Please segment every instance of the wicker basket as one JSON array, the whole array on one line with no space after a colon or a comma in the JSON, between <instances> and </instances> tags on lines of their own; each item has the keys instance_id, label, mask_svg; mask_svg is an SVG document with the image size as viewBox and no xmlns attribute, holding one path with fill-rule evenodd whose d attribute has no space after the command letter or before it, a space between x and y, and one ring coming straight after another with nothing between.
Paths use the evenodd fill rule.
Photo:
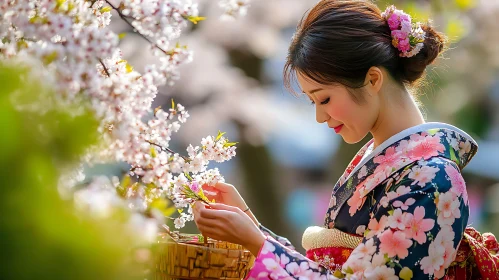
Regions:
<instances>
[{"instance_id":1,"label":"wicker basket","mask_svg":"<svg viewBox=\"0 0 499 280\"><path fill-rule=\"evenodd\" d=\"M217 241L209 239L206 243L202 242L191 242L174 241L170 237L159 243L158 253L159 257L156 267L155 280L162 280L187 279L223 279L232 280L245 278L255 259L252 254L239 245L226 242Z\"/></svg>"}]
</instances>

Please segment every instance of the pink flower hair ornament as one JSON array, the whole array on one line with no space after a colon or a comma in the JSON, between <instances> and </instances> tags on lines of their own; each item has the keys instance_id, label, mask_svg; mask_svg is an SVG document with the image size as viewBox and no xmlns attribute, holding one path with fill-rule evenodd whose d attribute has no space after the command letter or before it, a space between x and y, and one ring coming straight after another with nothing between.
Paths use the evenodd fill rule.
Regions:
<instances>
[{"instance_id":1,"label":"pink flower hair ornament","mask_svg":"<svg viewBox=\"0 0 499 280\"><path fill-rule=\"evenodd\" d=\"M422 28L420 22L413 24L410 16L402 11L395 8L396 7L391 4L381 15L387 22L391 31L392 41L392 45L398 49L401 57L411 57L419 53L424 46L425 32Z\"/></svg>"}]
</instances>

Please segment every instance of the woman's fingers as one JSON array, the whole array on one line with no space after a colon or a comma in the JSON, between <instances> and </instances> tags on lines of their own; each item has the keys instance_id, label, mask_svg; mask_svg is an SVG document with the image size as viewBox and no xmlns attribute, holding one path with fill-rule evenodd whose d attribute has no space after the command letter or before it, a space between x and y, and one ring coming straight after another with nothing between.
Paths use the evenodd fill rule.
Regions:
<instances>
[{"instance_id":1,"label":"woman's fingers","mask_svg":"<svg viewBox=\"0 0 499 280\"><path fill-rule=\"evenodd\" d=\"M219 210L224 210L232 212L239 213L241 211L238 207L230 206L225 204L217 203L213 203L209 205L212 209Z\"/></svg>"},{"instance_id":2,"label":"woman's fingers","mask_svg":"<svg viewBox=\"0 0 499 280\"><path fill-rule=\"evenodd\" d=\"M208 218L204 217L203 209L200 216L195 219L196 224L200 232L204 235L218 240L222 240L227 241L224 233L227 231L228 225L225 219L218 219ZM209 210L208 208L204 210Z\"/></svg>"},{"instance_id":3,"label":"woman's fingers","mask_svg":"<svg viewBox=\"0 0 499 280\"><path fill-rule=\"evenodd\" d=\"M219 209L215 209L203 208L205 209L200 209L198 213L201 218L208 219L227 220L228 218L233 212L229 210Z\"/></svg>"},{"instance_id":4,"label":"woman's fingers","mask_svg":"<svg viewBox=\"0 0 499 280\"><path fill-rule=\"evenodd\" d=\"M195 220L198 219L210 219L223 220L227 220L227 216L236 211L237 207L226 206L226 207L221 206L218 204L212 204L206 205L200 202L196 202L193 206L193 211ZM219 207L217 209L213 208L215 207Z\"/></svg>"},{"instance_id":5,"label":"woman's fingers","mask_svg":"<svg viewBox=\"0 0 499 280\"><path fill-rule=\"evenodd\" d=\"M227 192L234 188L234 186L233 185L222 182L217 182L217 184L215 184L215 188L219 189L222 192Z\"/></svg>"},{"instance_id":6,"label":"woman's fingers","mask_svg":"<svg viewBox=\"0 0 499 280\"><path fill-rule=\"evenodd\" d=\"M196 222L198 226L199 229L199 227L216 228L223 228L227 226L221 221L221 220L205 218L199 218Z\"/></svg>"},{"instance_id":7,"label":"woman's fingers","mask_svg":"<svg viewBox=\"0 0 499 280\"><path fill-rule=\"evenodd\" d=\"M218 202L224 202L224 195L233 191L234 187L235 186L225 183L219 182L213 186L207 185L209 184L204 184L202 187L205 195L211 200L213 199Z\"/></svg>"},{"instance_id":8,"label":"woman's fingers","mask_svg":"<svg viewBox=\"0 0 499 280\"><path fill-rule=\"evenodd\" d=\"M210 200L214 200L219 202L223 202L223 194L225 193L216 187L205 184L205 185L202 186L203 192L208 198Z\"/></svg>"}]
</instances>

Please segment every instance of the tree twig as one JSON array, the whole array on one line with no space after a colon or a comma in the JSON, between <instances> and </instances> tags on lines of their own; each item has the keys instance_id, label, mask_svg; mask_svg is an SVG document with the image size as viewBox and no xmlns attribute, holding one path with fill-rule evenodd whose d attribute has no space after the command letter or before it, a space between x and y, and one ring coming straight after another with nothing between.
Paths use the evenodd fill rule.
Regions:
<instances>
[{"instance_id":1,"label":"tree twig","mask_svg":"<svg viewBox=\"0 0 499 280\"><path fill-rule=\"evenodd\" d=\"M163 49L159 46L153 42L149 38L138 31L136 29L130 21L128 21L127 16L126 16L121 12L119 8L115 7L109 0L105 0L105 1L111 8L117 12L120 17L121 18L131 27L133 28L136 33L151 44L155 47L162 51L163 53L168 54L168 52Z\"/></svg>"},{"instance_id":2,"label":"tree twig","mask_svg":"<svg viewBox=\"0 0 499 280\"><path fill-rule=\"evenodd\" d=\"M152 142L148 140L145 141L152 145L157 147L164 151L166 151L172 154L177 154L179 153L177 153L170 149L166 147L164 147L156 143ZM191 160L187 157L183 156L179 154L179 155L180 156L185 160L189 160L189 161Z\"/></svg>"},{"instance_id":3,"label":"tree twig","mask_svg":"<svg viewBox=\"0 0 499 280\"><path fill-rule=\"evenodd\" d=\"M101 59L99 59L100 64L103 66L104 70L108 77L110 77L110 74L107 68Z\"/></svg>"}]
</instances>

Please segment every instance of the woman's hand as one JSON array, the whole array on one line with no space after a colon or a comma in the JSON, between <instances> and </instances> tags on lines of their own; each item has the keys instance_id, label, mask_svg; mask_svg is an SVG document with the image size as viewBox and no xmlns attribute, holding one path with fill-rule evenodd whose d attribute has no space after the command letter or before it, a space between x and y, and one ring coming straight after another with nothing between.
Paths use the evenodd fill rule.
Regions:
<instances>
[{"instance_id":1,"label":"woman's hand","mask_svg":"<svg viewBox=\"0 0 499 280\"><path fill-rule=\"evenodd\" d=\"M206 205L201 202L196 202L193 207L194 211L194 219L197 226L203 235L217 240L229 242L242 245L247 249L255 256L257 256L264 242L265 238L263 234L253 222L249 216L247 215L237 207L215 203L208 205Z\"/></svg>"},{"instance_id":2,"label":"woman's hand","mask_svg":"<svg viewBox=\"0 0 499 280\"><path fill-rule=\"evenodd\" d=\"M246 203L237 190L233 185L219 182L215 186L203 185L202 187L205 194L211 202L212 199L214 199L216 203L222 203L226 205L237 207L244 211L247 207Z\"/></svg>"},{"instance_id":3,"label":"woman's hand","mask_svg":"<svg viewBox=\"0 0 499 280\"><path fill-rule=\"evenodd\" d=\"M203 185L203 191L206 196L210 201L214 199L216 203L223 203L223 204L236 207L243 211L251 218L254 223L258 226L259 224L256 218L248 209L248 207L244 200L237 190L233 185L219 182L214 186Z\"/></svg>"}]
</instances>

